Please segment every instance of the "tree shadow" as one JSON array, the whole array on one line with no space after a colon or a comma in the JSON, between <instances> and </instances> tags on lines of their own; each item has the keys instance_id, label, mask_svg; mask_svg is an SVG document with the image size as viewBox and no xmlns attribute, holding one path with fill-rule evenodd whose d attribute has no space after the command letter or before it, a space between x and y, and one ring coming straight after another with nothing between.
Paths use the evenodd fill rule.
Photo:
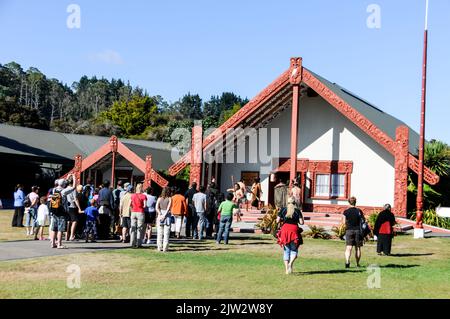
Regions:
<instances>
[{"instance_id":1,"label":"tree shadow","mask_svg":"<svg viewBox=\"0 0 450 319\"><path fill-rule=\"evenodd\" d=\"M433 255L433 253L401 253L397 254L391 254L388 256L395 257L411 257L428 256Z\"/></svg>"}]
</instances>

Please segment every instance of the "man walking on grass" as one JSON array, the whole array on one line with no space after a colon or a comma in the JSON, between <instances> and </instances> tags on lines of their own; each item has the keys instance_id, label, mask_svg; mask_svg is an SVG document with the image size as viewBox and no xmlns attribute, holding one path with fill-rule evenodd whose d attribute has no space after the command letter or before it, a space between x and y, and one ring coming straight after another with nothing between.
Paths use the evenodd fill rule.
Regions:
<instances>
[{"instance_id":1,"label":"man walking on grass","mask_svg":"<svg viewBox=\"0 0 450 319\"><path fill-rule=\"evenodd\" d=\"M363 245L363 237L361 233L360 228L361 223L364 219L364 215L360 209L356 207L356 198L351 196L348 203L352 206L343 212L342 223L345 223L346 227L346 231L345 238L346 238L345 263L345 268L350 268L350 261L353 245L355 248L355 254L357 267L361 267L359 263L361 258L361 248Z\"/></svg>"}]
</instances>

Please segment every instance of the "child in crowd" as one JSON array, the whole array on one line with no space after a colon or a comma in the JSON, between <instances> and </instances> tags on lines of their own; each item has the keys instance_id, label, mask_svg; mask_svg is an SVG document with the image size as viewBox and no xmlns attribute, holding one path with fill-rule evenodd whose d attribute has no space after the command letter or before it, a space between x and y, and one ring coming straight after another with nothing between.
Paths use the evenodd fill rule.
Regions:
<instances>
[{"instance_id":1,"label":"child in crowd","mask_svg":"<svg viewBox=\"0 0 450 319\"><path fill-rule=\"evenodd\" d=\"M97 233L97 225L100 224L99 214L98 210L96 206L96 201L93 197L90 202L90 206L86 208L84 212L86 217L86 221L85 228L84 232L86 237L85 241L88 242L89 238L90 235L91 237L91 242L95 242L96 241Z\"/></svg>"},{"instance_id":2,"label":"child in crowd","mask_svg":"<svg viewBox=\"0 0 450 319\"><path fill-rule=\"evenodd\" d=\"M35 235L35 240L45 240L43 233L45 225L47 218L49 215L49 210L47 204L47 197L43 195L40 199L40 204L38 208L37 215L37 226L39 227L38 231Z\"/></svg>"}]
</instances>

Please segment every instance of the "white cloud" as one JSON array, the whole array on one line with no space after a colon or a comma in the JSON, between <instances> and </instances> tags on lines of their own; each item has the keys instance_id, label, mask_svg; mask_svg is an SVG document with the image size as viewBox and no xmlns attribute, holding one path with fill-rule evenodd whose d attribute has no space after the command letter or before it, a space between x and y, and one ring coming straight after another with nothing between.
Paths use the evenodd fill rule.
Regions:
<instances>
[{"instance_id":1,"label":"white cloud","mask_svg":"<svg viewBox=\"0 0 450 319\"><path fill-rule=\"evenodd\" d=\"M120 54L113 50L108 50L110 49L99 52L90 55L89 58L92 62L99 62L109 64L123 64L124 62Z\"/></svg>"}]
</instances>

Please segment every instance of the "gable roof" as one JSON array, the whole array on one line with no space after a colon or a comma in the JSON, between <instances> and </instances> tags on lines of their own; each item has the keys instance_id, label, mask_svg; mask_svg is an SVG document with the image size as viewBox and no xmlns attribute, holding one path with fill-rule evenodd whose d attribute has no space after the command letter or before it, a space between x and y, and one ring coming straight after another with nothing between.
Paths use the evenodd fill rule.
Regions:
<instances>
[{"instance_id":1,"label":"gable roof","mask_svg":"<svg viewBox=\"0 0 450 319\"><path fill-rule=\"evenodd\" d=\"M69 134L10 125L0 124L0 153L34 157L38 159L46 159L50 161L63 161L72 162L75 156L79 154L84 158L91 154L109 141L109 137ZM151 154L153 167L158 170L166 169L172 162L170 153L171 149L169 144L161 142L127 139L120 139L120 141L141 158L145 160L146 155Z\"/></svg>"},{"instance_id":2,"label":"gable roof","mask_svg":"<svg viewBox=\"0 0 450 319\"><path fill-rule=\"evenodd\" d=\"M307 69L312 74L338 96L350 105L357 111L368 119L372 123L378 127L392 139L395 140L397 127L402 126L407 126L404 122L383 111L379 108L355 94L339 85L330 81ZM409 153L416 155L418 154L419 137L420 138L419 134L409 127Z\"/></svg>"},{"instance_id":3,"label":"gable roof","mask_svg":"<svg viewBox=\"0 0 450 319\"><path fill-rule=\"evenodd\" d=\"M389 152L394 156L396 148L396 129L400 126L407 126L401 121L390 115L337 84L333 83L301 66L301 84L305 85L313 90L332 106L356 125ZM291 58L291 66L269 85L203 141L203 150L218 141L225 134L227 129L254 123L256 118L261 123L259 127L268 123L267 118L274 118L286 107L286 103L292 101L291 76L300 74L295 72L298 67ZM417 153L417 148L419 137L415 131L409 128L409 148L408 167L418 173L418 160L412 155ZM191 152L189 152L169 168L169 174L175 175L190 163ZM439 181L439 177L425 166L424 171L425 181L433 185Z\"/></svg>"}]
</instances>

